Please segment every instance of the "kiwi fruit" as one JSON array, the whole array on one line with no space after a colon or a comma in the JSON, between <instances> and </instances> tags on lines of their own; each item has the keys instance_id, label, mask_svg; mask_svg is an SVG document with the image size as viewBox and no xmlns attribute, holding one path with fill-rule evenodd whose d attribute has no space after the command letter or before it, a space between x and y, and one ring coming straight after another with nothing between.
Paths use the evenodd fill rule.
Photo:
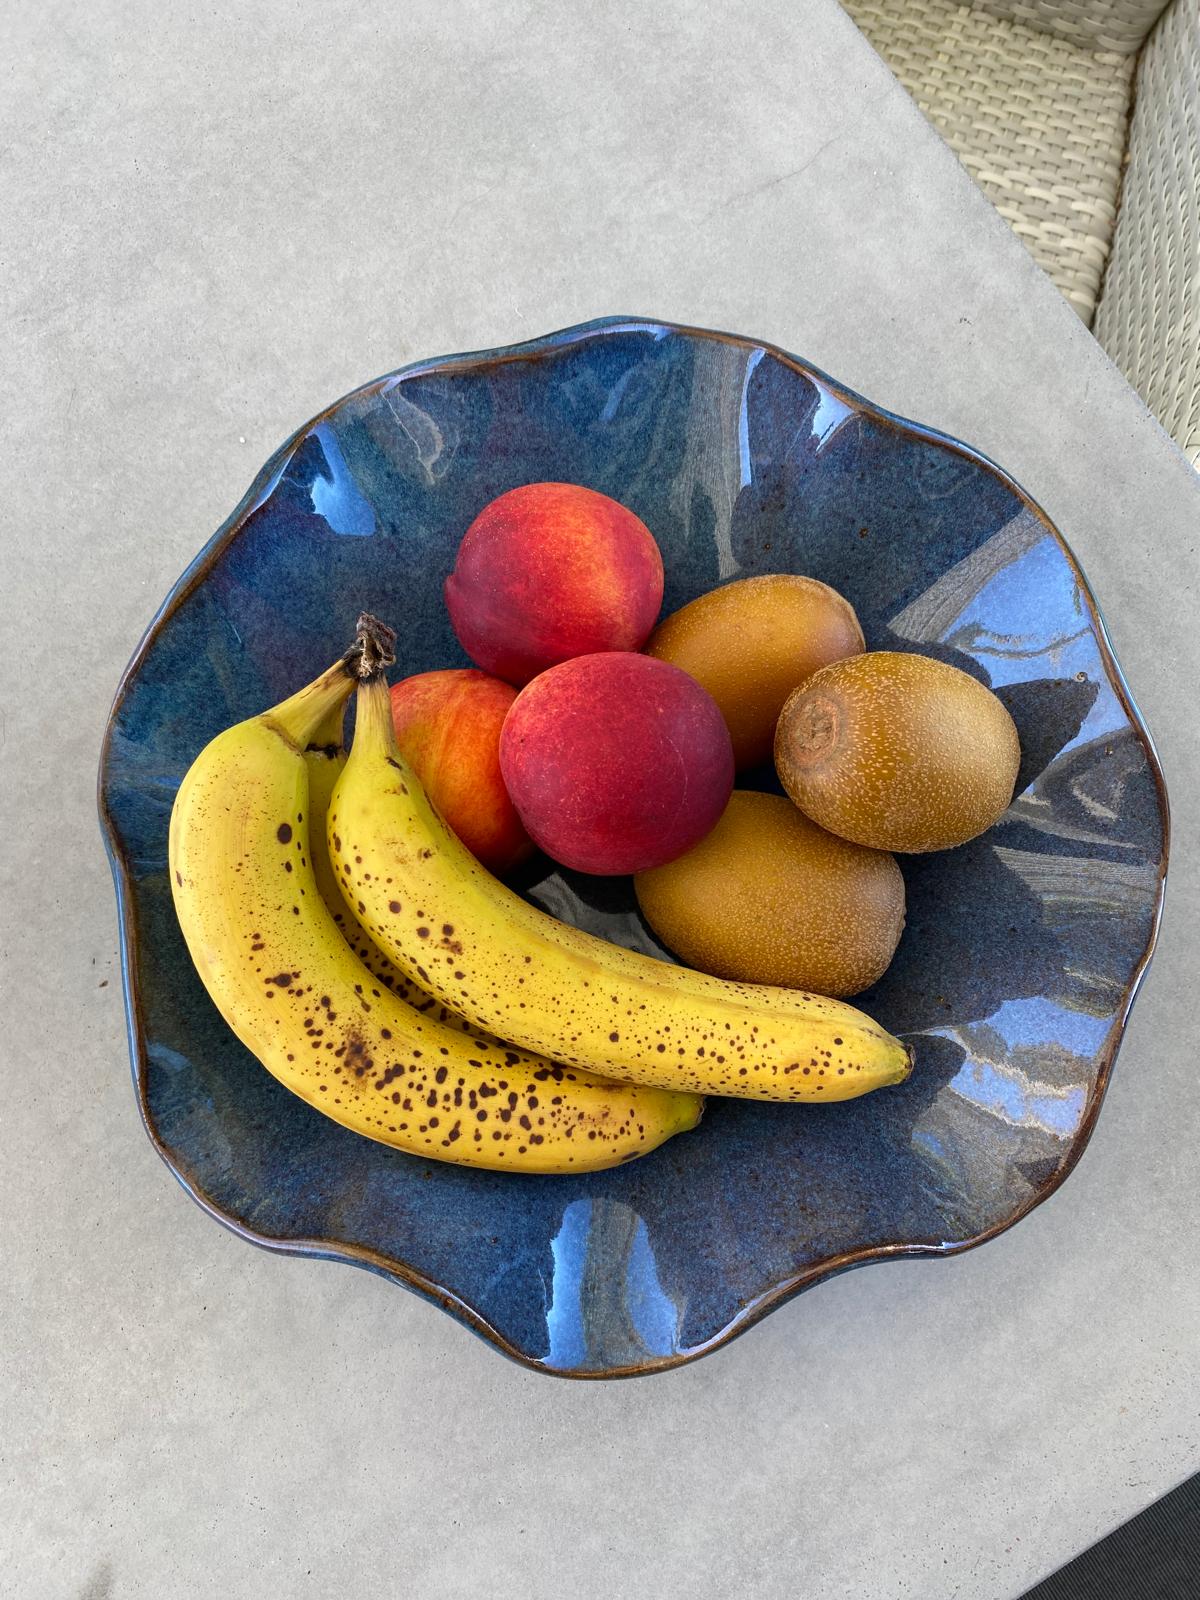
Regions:
<instances>
[{"instance_id":1,"label":"kiwi fruit","mask_svg":"<svg viewBox=\"0 0 1200 1600\"><path fill-rule=\"evenodd\" d=\"M775 573L734 581L697 598L661 622L644 647L646 652L683 669L707 690L719 707L729 729L738 770L770 760L775 728L781 709L792 690L820 666L865 649L863 635L852 606L836 590L810 577Z\"/></svg>"},{"instance_id":2,"label":"kiwi fruit","mask_svg":"<svg viewBox=\"0 0 1200 1600\"><path fill-rule=\"evenodd\" d=\"M901 871L892 855L855 845L818 827L782 796L736 790L716 827L699 845L671 863L635 875L638 903L653 932L686 964L722 978L796 988L839 998L856 994L874 982L890 964L904 925L905 893Z\"/></svg>"},{"instance_id":3,"label":"kiwi fruit","mask_svg":"<svg viewBox=\"0 0 1200 1600\"><path fill-rule=\"evenodd\" d=\"M873 651L822 667L790 696L781 714L775 736L775 764L784 789L799 809L823 828L867 847L898 852L922 852L955 847L981 834L996 822L1011 801L1020 759L1018 732L1001 700L969 674L942 661L913 653Z\"/></svg>"}]
</instances>

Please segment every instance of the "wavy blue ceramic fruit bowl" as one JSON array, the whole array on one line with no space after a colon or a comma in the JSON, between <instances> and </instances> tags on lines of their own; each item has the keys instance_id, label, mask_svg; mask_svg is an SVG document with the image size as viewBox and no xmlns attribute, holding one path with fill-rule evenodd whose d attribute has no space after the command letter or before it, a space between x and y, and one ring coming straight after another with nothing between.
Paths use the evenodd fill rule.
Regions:
<instances>
[{"instance_id":1,"label":"wavy blue ceramic fruit bowl","mask_svg":"<svg viewBox=\"0 0 1200 1600\"><path fill-rule=\"evenodd\" d=\"M258 1245L360 1263L426 1295L511 1356L540 1371L592 1377L657 1371L705 1354L830 1272L885 1257L952 1253L994 1236L1051 1193L1076 1162L1093 1127L1129 1008L1155 939L1166 861L1167 800L1154 751L1118 670L1085 579L1049 520L1005 474L968 447L886 413L785 353L739 337L615 318L497 351L421 363L366 386L333 405L284 444L166 600L119 685L101 758L101 812L116 879L134 1080L148 1135L188 1192L215 1217ZM826 1108L712 1101L701 1127L631 1165L593 1175L529 1178L431 1164L355 1136L292 1097L235 1041L196 978L175 920L166 872L168 817L180 777L209 737L306 683L343 648L363 607L398 627L397 676L465 662L442 607L442 585L468 522L497 493L537 479L578 481L624 501L648 524L664 551L667 611L728 579L775 570L815 575L852 599L871 647L925 651L964 668L995 689L1016 719L1024 756L1013 806L985 837L949 853L903 858L909 922L893 967L858 1003L916 1048L916 1068L906 1085ZM618 942L665 956L638 916L628 881L579 878L541 862L519 886L545 909Z\"/></svg>"}]
</instances>

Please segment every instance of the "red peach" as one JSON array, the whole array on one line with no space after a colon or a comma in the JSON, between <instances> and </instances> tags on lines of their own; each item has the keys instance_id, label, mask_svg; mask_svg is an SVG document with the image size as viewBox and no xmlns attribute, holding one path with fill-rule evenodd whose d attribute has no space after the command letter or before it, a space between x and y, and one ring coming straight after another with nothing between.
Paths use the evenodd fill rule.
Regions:
<instances>
[{"instance_id":1,"label":"red peach","mask_svg":"<svg viewBox=\"0 0 1200 1600\"><path fill-rule=\"evenodd\" d=\"M672 861L698 843L720 819L732 789L734 766L729 732L714 699L681 669L649 657L627 653L602 653L578 657L547 670L520 692L501 732L499 763L520 817L534 840L556 860L577 870L604 875L634 873Z\"/></svg>"},{"instance_id":2,"label":"red peach","mask_svg":"<svg viewBox=\"0 0 1200 1600\"><path fill-rule=\"evenodd\" d=\"M509 870L532 853L533 846L508 795L499 765L499 743L502 726L517 693L511 686L474 669L451 669L418 674L393 685L390 691L392 715L400 750L413 768L430 799L459 839L490 871L498 874Z\"/></svg>"},{"instance_id":3,"label":"red peach","mask_svg":"<svg viewBox=\"0 0 1200 1600\"><path fill-rule=\"evenodd\" d=\"M509 490L485 506L466 531L444 591L452 625L466 653L483 669L520 686L546 668L576 656L605 651L637 651L657 621L663 594L663 565L658 546L647 528L632 512L604 494L573 484L540 482Z\"/></svg>"}]
</instances>

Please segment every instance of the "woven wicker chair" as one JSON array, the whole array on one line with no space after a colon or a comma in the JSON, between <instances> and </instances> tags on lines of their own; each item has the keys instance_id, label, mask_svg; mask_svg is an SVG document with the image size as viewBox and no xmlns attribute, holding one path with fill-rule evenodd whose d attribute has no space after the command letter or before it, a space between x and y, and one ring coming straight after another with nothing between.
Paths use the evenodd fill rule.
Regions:
<instances>
[{"instance_id":1,"label":"woven wicker chair","mask_svg":"<svg viewBox=\"0 0 1200 1600\"><path fill-rule=\"evenodd\" d=\"M1155 413L1195 464L1200 465L1200 0L1111 0L842 0L843 5Z\"/></svg>"}]
</instances>

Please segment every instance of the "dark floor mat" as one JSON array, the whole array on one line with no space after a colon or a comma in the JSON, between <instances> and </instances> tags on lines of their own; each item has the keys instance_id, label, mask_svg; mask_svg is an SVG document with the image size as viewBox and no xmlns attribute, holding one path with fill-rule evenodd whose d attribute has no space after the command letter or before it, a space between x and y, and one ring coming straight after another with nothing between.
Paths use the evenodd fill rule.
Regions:
<instances>
[{"instance_id":1,"label":"dark floor mat","mask_svg":"<svg viewBox=\"0 0 1200 1600\"><path fill-rule=\"evenodd\" d=\"M1022 1600L1200 1600L1200 1474L1190 1479L1022 1596Z\"/></svg>"}]
</instances>

